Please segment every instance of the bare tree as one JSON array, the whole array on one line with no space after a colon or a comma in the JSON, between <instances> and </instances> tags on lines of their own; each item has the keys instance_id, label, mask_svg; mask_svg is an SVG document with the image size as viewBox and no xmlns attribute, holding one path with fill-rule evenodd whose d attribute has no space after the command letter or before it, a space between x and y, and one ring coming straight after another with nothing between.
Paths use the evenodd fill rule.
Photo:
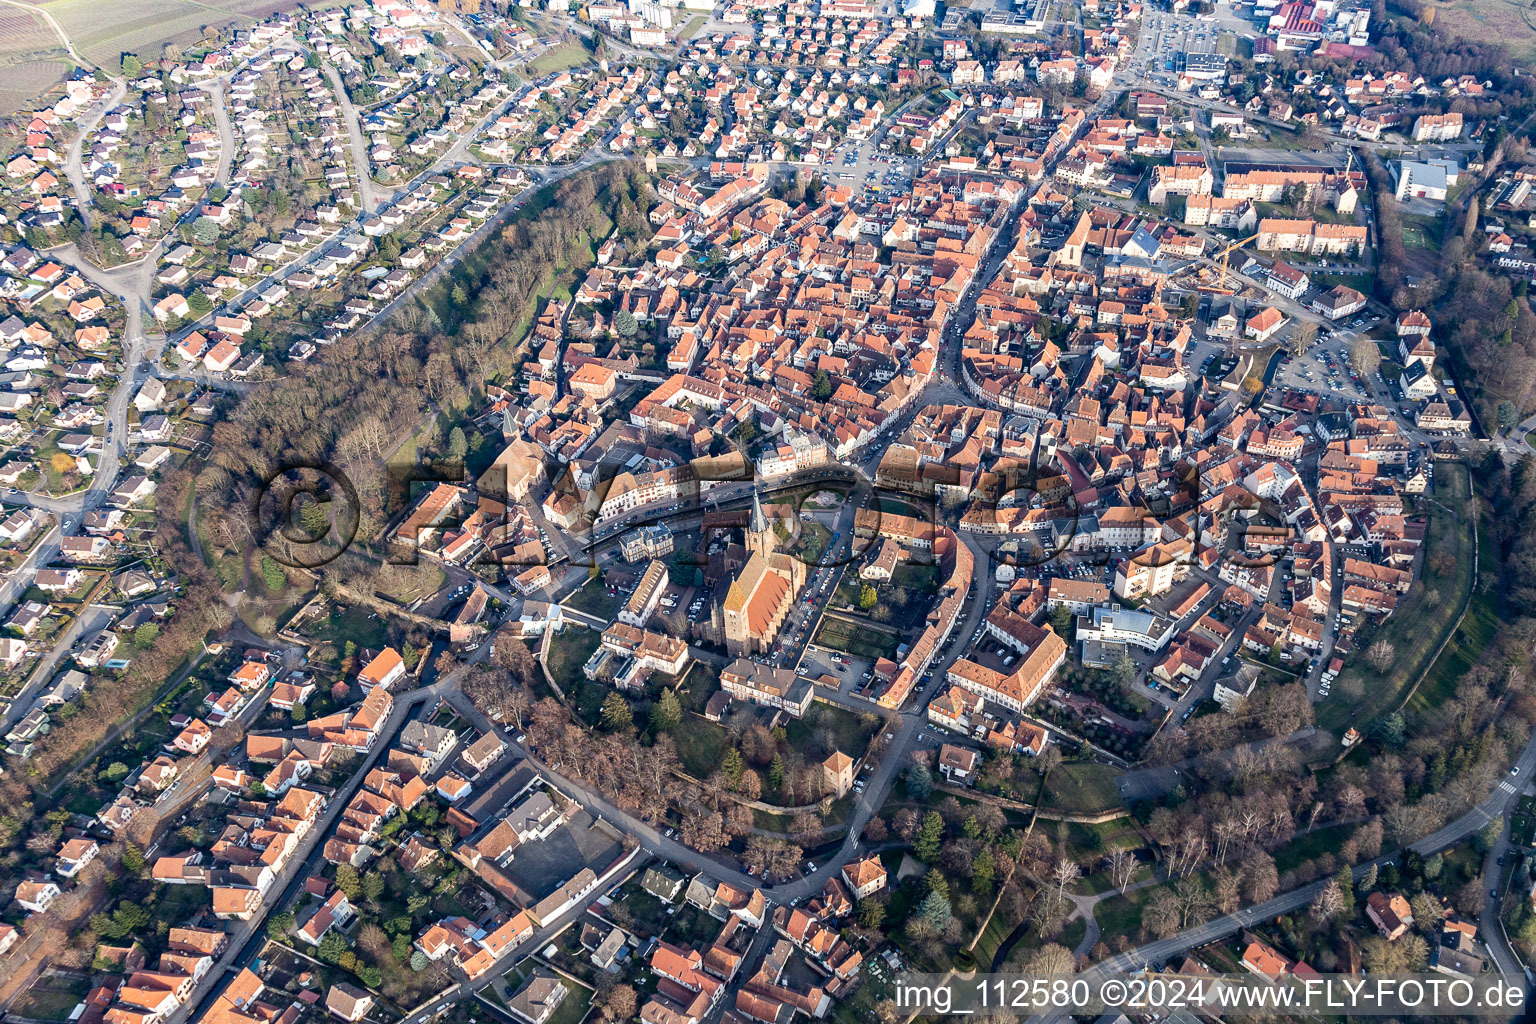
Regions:
<instances>
[{"instance_id":1,"label":"bare tree","mask_svg":"<svg viewBox=\"0 0 1536 1024\"><path fill-rule=\"evenodd\" d=\"M1386 672L1392 665L1395 659L1395 645L1386 639L1382 638L1372 643L1366 653L1366 660L1377 672Z\"/></svg>"},{"instance_id":2,"label":"bare tree","mask_svg":"<svg viewBox=\"0 0 1536 1024\"><path fill-rule=\"evenodd\" d=\"M1105 860L1110 876L1111 883L1124 895L1134 876L1139 865L1134 852L1130 850L1118 848L1109 853Z\"/></svg>"},{"instance_id":3,"label":"bare tree","mask_svg":"<svg viewBox=\"0 0 1536 1024\"><path fill-rule=\"evenodd\" d=\"M1314 918L1320 923L1327 923L1344 911L1344 900L1342 891L1335 879L1329 879L1314 899L1311 906L1311 912Z\"/></svg>"},{"instance_id":4,"label":"bare tree","mask_svg":"<svg viewBox=\"0 0 1536 1024\"><path fill-rule=\"evenodd\" d=\"M1057 861L1052 871L1052 881L1055 882L1058 899L1064 902L1066 898L1066 891L1082 877L1081 867L1075 862L1065 857L1061 857Z\"/></svg>"},{"instance_id":5,"label":"bare tree","mask_svg":"<svg viewBox=\"0 0 1536 1024\"><path fill-rule=\"evenodd\" d=\"M1380 353L1377 343L1368 337L1360 337L1351 343L1348 354L1349 364L1362 378L1376 372L1380 364Z\"/></svg>"},{"instance_id":6,"label":"bare tree","mask_svg":"<svg viewBox=\"0 0 1536 1024\"><path fill-rule=\"evenodd\" d=\"M1075 960L1071 951L1058 943L1046 943L1029 958L1024 973L1037 976L1068 975L1074 972Z\"/></svg>"}]
</instances>

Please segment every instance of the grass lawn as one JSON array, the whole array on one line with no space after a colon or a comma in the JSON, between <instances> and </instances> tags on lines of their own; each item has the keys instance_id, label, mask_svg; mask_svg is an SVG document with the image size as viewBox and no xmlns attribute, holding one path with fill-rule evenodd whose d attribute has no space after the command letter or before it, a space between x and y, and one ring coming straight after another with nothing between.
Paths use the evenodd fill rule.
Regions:
<instances>
[{"instance_id":1,"label":"grass lawn","mask_svg":"<svg viewBox=\"0 0 1536 1024\"><path fill-rule=\"evenodd\" d=\"M568 628L553 638L548 655L548 669L555 683L569 696L574 696L575 692L585 680L581 668L599 645L601 637L597 631L578 627Z\"/></svg>"},{"instance_id":2,"label":"grass lawn","mask_svg":"<svg viewBox=\"0 0 1536 1024\"><path fill-rule=\"evenodd\" d=\"M336 645L339 654L346 641L351 640L360 648L379 650L386 644L386 622L383 617L363 606L348 606L332 612L328 618L316 620L307 630L316 639L330 641Z\"/></svg>"},{"instance_id":3,"label":"grass lawn","mask_svg":"<svg viewBox=\"0 0 1536 1024\"><path fill-rule=\"evenodd\" d=\"M1122 895L1117 894L1099 901L1095 907L1095 919L1103 935L1110 936L1126 935L1134 936L1140 931L1142 909L1148 899L1159 887L1151 886Z\"/></svg>"},{"instance_id":4,"label":"grass lawn","mask_svg":"<svg viewBox=\"0 0 1536 1024\"><path fill-rule=\"evenodd\" d=\"M1315 831L1295 838L1273 852L1277 871L1282 872L1292 870L1305 861L1314 859L1326 852L1336 852L1352 834L1357 826L1353 825L1337 825Z\"/></svg>"},{"instance_id":5,"label":"grass lawn","mask_svg":"<svg viewBox=\"0 0 1536 1024\"><path fill-rule=\"evenodd\" d=\"M1404 706L1411 732L1421 734L1437 732L1441 725L1441 708L1454 696L1457 684L1478 660L1497 629L1499 622L1498 594L1491 578L1486 578L1474 590L1467 614L1449 643ZM1492 564L1498 556L1490 530L1479 532L1479 563Z\"/></svg>"},{"instance_id":6,"label":"grass lawn","mask_svg":"<svg viewBox=\"0 0 1536 1024\"><path fill-rule=\"evenodd\" d=\"M1072 951L1082 940L1086 932L1086 922L1079 918L1068 922L1057 936L1041 936L1036 928L1031 927L1012 948L1002 968L1003 972L1019 972L1038 949L1048 941L1059 944ZM978 969L987 970L987 966L983 965ZM978 957L978 964L984 963Z\"/></svg>"},{"instance_id":7,"label":"grass lawn","mask_svg":"<svg viewBox=\"0 0 1536 1024\"><path fill-rule=\"evenodd\" d=\"M826 615L822 619L813 641L817 645L858 657L872 660L883 657L894 659L900 640L899 635L867 623L857 622L836 616Z\"/></svg>"},{"instance_id":8,"label":"grass lawn","mask_svg":"<svg viewBox=\"0 0 1536 1024\"><path fill-rule=\"evenodd\" d=\"M1439 217L1418 215L1404 215L1403 235L1405 244L1411 247L1428 249L1439 252L1443 227L1443 219Z\"/></svg>"},{"instance_id":9,"label":"grass lawn","mask_svg":"<svg viewBox=\"0 0 1536 1024\"><path fill-rule=\"evenodd\" d=\"M81 1002L89 987L86 979L75 980L59 974L49 973L32 984L21 999L16 1011L19 1015L29 1018L53 1021L68 1021L75 1007Z\"/></svg>"},{"instance_id":10,"label":"grass lawn","mask_svg":"<svg viewBox=\"0 0 1536 1024\"><path fill-rule=\"evenodd\" d=\"M788 745L810 757L815 756L826 747L833 746L856 759L866 750L871 739L883 724L880 717L873 714L862 714L834 705L815 700L802 719L792 719L785 725ZM828 750L817 758L822 759L831 754Z\"/></svg>"},{"instance_id":11,"label":"grass lawn","mask_svg":"<svg viewBox=\"0 0 1536 1024\"><path fill-rule=\"evenodd\" d=\"M1046 782L1042 807L1085 813L1109 810L1122 806L1116 780L1121 773L1118 769L1091 761L1064 763L1052 771Z\"/></svg>"},{"instance_id":12,"label":"grass lawn","mask_svg":"<svg viewBox=\"0 0 1536 1024\"><path fill-rule=\"evenodd\" d=\"M1331 695L1317 705L1317 725L1337 733L1352 723L1363 731L1379 716L1398 706L1404 693L1428 670L1435 652L1471 595L1473 557L1470 486L1467 467L1446 463L1436 474L1432 500L1428 503L1429 519L1423 575L1378 633L1395 646L1396 661L1385 674L1377 671L1357 656L1336 681ZM1435 568L1440 553L1452 555L1452 562L1443 573ZM1445 683L1437 676L1424 681L1435 693ZM1356 701L1347 696L1352 688L1365 695ZM1480 628L1469 612L1467 629ZM1374 641L1366 640L1355 647L1361 653Z\"/></svg>"},{"instance_id":13,"label":"grass lawn","mask_svg":"<svg viewBox=\"0 0 1536 1024\"><path fill-rule=\"evenodd\" d=\"M937 593L939 586L939 567L935 565L925 565L902 562L898 566L891 580L893 585L920 591L931 594Z\"/></svg>"},{"instance_id":14,"label":"grass lawn","mask_svg":"<svg viewBox=\"0 0 1536 1024\"><path fill-rule=\"evenodd\" d=\"M621 602L618 596L609 594L600 577L594 577L567 598L561 603L573 609L604 620L611 620L619 609Z\"/></svg>"},{"instance_id":15,"label":"grass lawn","mask_svg":"<svg viewBox=\"0 0 1536 1024\"><path fill-rule=\"evenodd\" d=\"M592 61L592 55L580 42L570 41L559 45L531 61L527 67L537 76L574 68Z\"/></svg>"},{"instance_id":16,"label":"grass lawn","mask_svg":"<svg viewBox=\"0 0 1536 1024\"><path fill-rule=\"evenodd\" d=\"M724 727L699 716L686 718L671 734L676 743L678 755L685 769L691 774L700 778L706 777L718 767L728 744L728 735Z\"/></svg>"},{"instance_id":17,"label":"grass lawn","mask_svg":"<svg viewBox=\"0 0 1536 1024\"><path fill-rule=\"evenodd\" d=\"M1009 919L1004 914L998 913L992 916L977 942L973 951L974 958L981 970L988 970L1000 946L1017 925L1016 921ZM978 908L978 913L985 913L985 908Z\"/></svg>"},{"instance_id":18,"label":"grass lawn","mask_svg":"<svg viewBox=\"0 0 1536 1024\"><path fill-rule=\"evenodd\" d=\"M1310 273L1312 280L1320 289L1327 289L1340 284L1354 289L1368 295L1372 292L1373 285L1373 279L1370 275L1360 274L1344 274Z\"/></svg>"},{"instance_id":19,"label":"grass lawn","mask_svg":"<svg viewBox=\"0 0 1536 1024\"><path fill-rule=\"evenodd\" d=\"M707 663L694 660L686 671L681 684L676 691L685 710L702 714L710 697L719 690L718 670Z\"/></svg>"},{"instance_id":20,"label":"grass lawn","mask_svg":"<svg viewBox=\"0 0 1536 1024\"><path fill-rule=\"evenodd\" d=\"M698 33L705 23L707 19L701 16L692 18L682 29L678 34L679 40L688 40Z\"/></svg>"},{"instance_id":21,"label":"grass lawn","mask_svg":"<svg viewBox=\"0 0 1536 1024\"><path fill-rule=\"evenodd\" d=\"M1142 837L1135 829L1133 819L1126 817L1096 824L1078 823L1040 823L1053 831L1049 834L1060 836L1059 826L1066 825L1068 856L1083 867L1085 874L1079 890L1088 893L1100 892L1112 886L1108 871L1103 862L1105 857L1116 849L1140 850L1146 845ZM1144 854L1132 881L1151 876L1151 867Z\"/></svg>"}]
</instances>

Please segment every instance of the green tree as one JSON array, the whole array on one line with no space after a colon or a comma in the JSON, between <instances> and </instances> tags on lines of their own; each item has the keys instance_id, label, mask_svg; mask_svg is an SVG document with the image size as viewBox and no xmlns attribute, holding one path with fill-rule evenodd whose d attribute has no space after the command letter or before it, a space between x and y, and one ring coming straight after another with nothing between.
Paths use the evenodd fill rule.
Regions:
<instances>
[{"instance_id":1,"label":"green tree","mask_svg":"<svg viewBox=\"0 0 1536 1024\"><path fill-rule=\"evenodd\" d=\"M1355 902L1352 871L1351 867L1347 865L1339 869L1335 878L1343 901L1343 905L1346 910L1353 907Z\"/></svg>"},{"instance_id":2,"label":"green tree","mask_svg":"<svg viewBox=\"0 0 1536 1024\"><path fill-rule=\"evenodd\" d=\"M785 770L784 762L781 754L775 753L768 772L768 780L770 787L776 790L782 786L784 780Z\"/></svg>"},{"instance_id":3,"label":"green tree","mask_svg":"<svg viewBox=\"0 0 1536 1024\"><path fill-rule=\"evenodd\" d=\"M137 845L130 841L125 843L120 862L124 870L134 875L140 874L143 870L145 863L144 853Z\"/></svg>"},{"instance_id":4,"label":"green tree","mask_svg":"<svg viewBox=\"0 0 1536 1024\"><path fill-rule=\"evenodd\" d=\"M1478 832L1476 845L1480 851L1485 851L1496 844L1502 835L1504 827L1504 822L1502 818L1488 820Z\"/></svg>"},{"instance_id":5,"label":"green tree","mask_svg":"<svg viewBox=\"0 0 1536 1024\"><path fill-rule=\"evenodd\" d=\"M145 622L135 628L133 635L133 643L142 650L151 648L160 635L160 628L156 623Z\"/></svg>"},{"instance_id":6,"label":"green tree","mask_svg":"<svg viewBox=\"0 0 1536 1024\"><path fill-rule=\"evenodd\" d=\"M319 959L327 963L336 964L341 962L343 955L351 952L347 947L347 941L339 931L330 930L322 938L317 948L316 955Z\"/></svg>"},{"instance_id":7,"label":"green tree","mask_svg":"<svg viewBox=\"0 0 1536 1024\"><path fill-rule=\"evenodd\" d=\"M126 53L121 56L121 64L122 74L126 77L132 78L141 74L143 67L141 60L134 54Z\"/></svg>"},{"instance_id":8,"label":"green tree","mask_svg":"<svg viewBox=\"0 0 1536 1024\"><path fill-rule=\"evenodd\" d=\"M923 862L930 863L937 859L943 841L944 825L943 820L937 811L930 811L925 817L912 845L914 855Z\"/></svg>"},{"instance_id":9,"label":"green tree","mask_svg":"<svg viewBox=\"0 0 1536 1024\"><path fill-rule=\"evenodd\" d=\"M1424 860L1423 867L1423 873L1426 879L1438 879L1443 869L1444 859L1441 853L1437 852L1432 854Z\"/></svg>"},{"instance_id":10,"label":"green tree","mask_svg":"<svg viewBox=\"0 0 1536 1024\"><path fill-rule=\"evenodd\" d=\"M614 318L614 328L621 337L628 338L634 337L638 330L638 322L633 313L627 310L620 310Z\"/></svg>"},{"instance_id":11,"label":"green tree","mask_svg":"<svg viewBox=\"0 0 1536 1024\"><path fill-rule=\"evenodd\" d=\"M917 908L917 917L935 931L940 931L948 925L952 916L952 908L949 899L938 891L929 891Z\"/></svg>"},{"instance_id":12,"label":"green tree","mask_svg":"<svg viewBox=\"0 0 1536 1024\"><path fill-rule=\"evenodd\" d=\"M451 457L457 461L462 461L468 452L468 443L465 433L461 427L455 426L450 433L448 441L448 450Z\"/></svg>"},{"instance_id":13,"label":"green tree","mask_svg":"<svg viewBox=\"0 0 1536 1024\"><path fill-rule=\"evenodd\" d=\"M824 370L818 369L814 375L811 393L812 397L819 401L825 401L830 398L834 390L830 375Z\"/></svg>"},{"instance_id":14,"label":"green tree","mask_svg":"<svg viewBox=\"0 0 1536 1024\"><path fill-rule=\"evenodd\" d=\"M269 556L263 556L261 563L261 575L268 590L274 592L282 590L288 580L282 566Z\"/></svg>"},{"instance_id":15,"label":"green tree","mask_svg":"<svg viewBox=\"0 0 1536 1024\"><path fill-rule=\"evenodd\" d=\"M740 786L745 767L741 754L735 747L727 749L722 761L721 770L728 783L734 788Z\"/></svg>"},{"instance_id":16,"label":"green tree","mask_svg":"<svg viewBox=\"0 0 1536 1024\"><path fill-rule=\"evenodd\" d=\"M299 514L300 526L307 537L318 540L326 536L330 529L330 517L327 504L312 500L302 503Z\"/></svg>"},{"instance_id":17,"label":"green tree","mask_svg":"<svg viewBox=\"0 0 1536 1024\"><path fill-rule=\"evenodd\" d=\"M266 927L267 936L274 941L280 942L285 941L295 926L295 919L292 911L284 911L271 915L268 919Z\"/></svg>"},{"instance_id":18,"label":"green tree","mask_svg":"<svg viewBox=\"0 0 1536 1024\"><path fill-rule=\"evenodd\" d=\"M201 216L194 221L193 232L195 239L201 244L209 247L217 241L219 233L219 224L211 218L206 216Z\"/></svg>"},{"instance_id":19,"label":"green tree","mask_svg":"<svg viewBox=\"0 0 1536 1024\"><path fill-rule=\"evenodd\" d=\"M886 911L885 904L873 899L864 899L859 902L858 907L859 921L862 927L872 930L878 930L884 922Z\"/></svg>"},{"instance_id":20,"label":"green tree","mask_svg":"<svg viewBox=\"0 0 1536 1024\"><path fill-rule=\"evenodd\" d=\"M152 921L152 912L136 903L130 902L122 902L113 913L113 921L118 933L118 937L126 937L142 930Z\"/></svg>"},{"instance_id":21,"label":"green tree","mask_svg":"<svg viewBox=\"0 0 1536 1024\"><path fill-rule=\"evenodd\" d=\"M382 971L376 966L365 966L357 969L356 974L366 987L373 989L378 989L382 982Z\"/></svg>"},{"instance_id":22,"label":"green tree","mask_svg":"<svg viewBox=\"0 0 1536 1024\"><path fill-rule=\"evenodd\" d=\"M913 762L904 771L902 777L909 798L918 802L924 802L931 796L933 789L933 781L931 773L927 767L921 763Z\"/></svg>"},{"instance_id":23,"label":"green tree","mask_svg":"<svg viewBox=\"0 0 1536 1024\"><path fill-rule=\"evenodd\" d=\"M377 904L385 889L385 881L382 875L375 871L370 871L361 878L361 885L363 894L370 903Z\"/></svg>"},{"instance_id":24,"label":"green tree","mask_svg":"<svg viewBox=\"0 0 1536 1024\"><path fill-rule=\"evenodd\" d=\"M658 733L671 731L680 724L682 716L682 707L674 691L669 688L663 690L651 712L650 720L653 731Z\"/></svg>"},{"instance_id":25,"label":"green tree","mask_svg":"<svg viewBox=\"0 0 1536 1024\"><path fill-rule=\"evenodd\" d=\"M1511 430L1519 423L1519 409L1511 400L1501 400L1496 407L1496 415L1498 424L1501 429Z\"/></svg>"},{"instance_id":26,"label":"green tree","mask_svg":"<svg viewBox=\"0 0 1536 1024\"><path fill-rule=\"evenodd\" d=\"M307 711L303 703L295 703L291 708L289 713L290 721L296 724L303 724L307 718Z\"/></svg>"},{"instance_id":27,"label":"green tree","mask_svg":"<svg viewBox=\"0 0 1536 1024\"><path fill-rule=\"evenodd\" d=\"M603 703L601 709L602 720L606 728L614 732L629 730L633 727L633 714L628 701L616 691L610 691Z\"/></svg>"},{"instance_id":28,"label":"green tree","mask_svg":"<svg viewBox=\"0 0 1536 1024\"><path fill-rule=\"evenodd\" d=\"M972 891L979 896L990 894L995 877L996 863L990 847L983 847L972 860Z\"/></svg>"},{"instance_id":29,"label":"green tree","mask_svg":"<svg viewBox=\"0 0 1536 1024\"><path fill-rule=\"evenodd\" d=\"M322 65L319 55L312 50L306 54L304 63L306 67L312 70L320 70Z\"/></svg>"},{"instance_id":30,"label":"green tree","mask_svg":"<svg viewBox=\"0 0 1536 1024\"><path fill-rule=\"evenodd\" d=\"M335 879L335 883L349 901L358 902L362 892L360 879L355 867L346 863L338 864Z\"/></svg>"},{"instance_id":31,"label":"green tree","mask_svg":"<svg viewBox=\"0 0 1536 1024\"><path fill-rule=\"evenodd\" d=\"M873 609L878 602L878 593L872 585L866 583L861 586L858 598L858 607L864 611L869 611Z\"/></svg>"}]
</instances>

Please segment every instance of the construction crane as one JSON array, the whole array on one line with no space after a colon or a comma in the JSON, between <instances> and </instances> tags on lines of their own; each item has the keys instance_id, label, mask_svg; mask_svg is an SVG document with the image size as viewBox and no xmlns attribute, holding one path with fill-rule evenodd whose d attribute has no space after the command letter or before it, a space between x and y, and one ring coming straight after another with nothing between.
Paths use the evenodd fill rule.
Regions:
<instances>
[{"instance_id":1,"label":"construction crane","mask_svg":"<svg viewBox=\"0 0 1536 1024\"><path fill-rule=\"evenodd\" d=\"M1213 259L1219 258L1221 266L1221 274L1218 287L1224 289L1226 288L1229 271L1229 257L1232 252L1256 240L1260 235L1254 234L1233 243L1229 245L1213 256Z\"/></svg>"}]
</instances>

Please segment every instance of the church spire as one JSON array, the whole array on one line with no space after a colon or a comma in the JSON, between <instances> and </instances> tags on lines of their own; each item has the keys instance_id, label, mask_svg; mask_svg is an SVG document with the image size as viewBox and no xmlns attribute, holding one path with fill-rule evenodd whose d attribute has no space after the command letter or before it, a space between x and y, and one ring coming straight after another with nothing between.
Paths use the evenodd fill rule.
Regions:
<instances>
[{"instance_id":1,"label":"church spire","mask_svg":"<svg viewBox=\"0 0 1536 1024\"><path fill-rule=\"evenodd\" d=\"M751 532L760 534L768 531L768 525L762 509L758 491L754 486L753 495L753 504L749 527Z\"/></svg>"}]
</instances>

